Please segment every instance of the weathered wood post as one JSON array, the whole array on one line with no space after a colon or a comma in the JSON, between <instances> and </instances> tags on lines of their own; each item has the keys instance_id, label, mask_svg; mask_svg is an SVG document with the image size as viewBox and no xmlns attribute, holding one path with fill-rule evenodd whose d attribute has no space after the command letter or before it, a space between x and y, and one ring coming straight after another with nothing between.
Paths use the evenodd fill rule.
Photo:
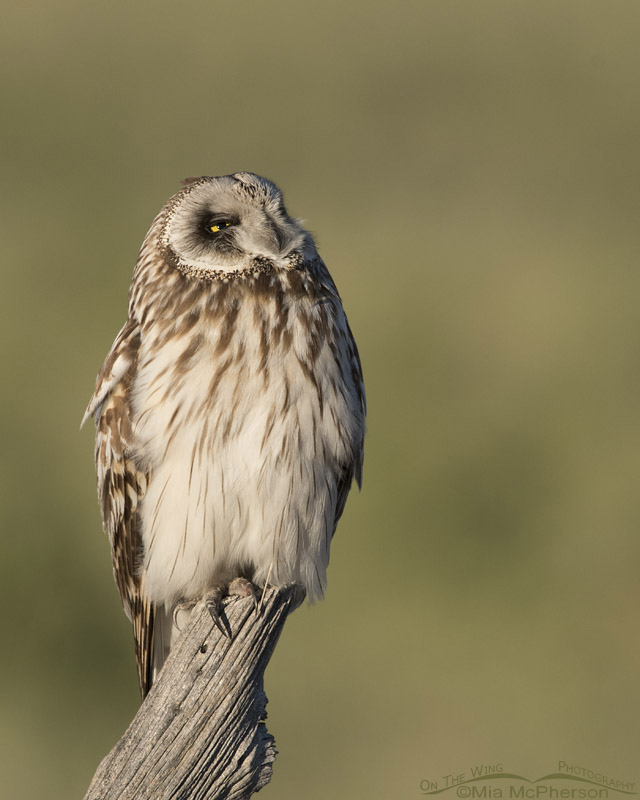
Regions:
<instances>
[{"instance_id":1,"label":"weathered wood post","mask_svg":"<svg viewBox=\"0 0 640 800\"><path fill-rule=\"evenodd\" d=\"M284 587L266 589L259 615L250 598L230 598L224 602L224 611L233 635L230 640L217 629L203 603L196 606L187 626L172 649L159 677L122 738L99 765L84 800L214 800L245 800L269 782L276 753L274 739L264 725L266 701L263 685L263 676L288 614L302 602L304 595L299 585L290 584Z\"/></svg>"}]
</instances>

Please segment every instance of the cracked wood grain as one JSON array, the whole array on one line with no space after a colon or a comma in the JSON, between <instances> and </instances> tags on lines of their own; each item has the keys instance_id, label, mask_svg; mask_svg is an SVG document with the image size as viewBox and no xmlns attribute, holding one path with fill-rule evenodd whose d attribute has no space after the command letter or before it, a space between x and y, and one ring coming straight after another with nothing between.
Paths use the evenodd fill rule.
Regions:
<instances>
[{"instance_id":1,"label":"cracked wood grain","mask_svg":"<svg viewBox=\"0 0 640 800\"><path fill-rule=\"evenodd\" d=\"M263 685L263 676L287 617L302 601L304 594L298 585L291 584L266 590L261 613L256 614L251 598L230 598L224 601L224 612L233 635L230 640L217 630L203 602L196 606L186 627L173 648L157 680L124 735L98 767L85 798L89 800L223 800L245 800L269 782L276 753L274 739L264 724L266 701Z\"/></svg>"}]
</instances>

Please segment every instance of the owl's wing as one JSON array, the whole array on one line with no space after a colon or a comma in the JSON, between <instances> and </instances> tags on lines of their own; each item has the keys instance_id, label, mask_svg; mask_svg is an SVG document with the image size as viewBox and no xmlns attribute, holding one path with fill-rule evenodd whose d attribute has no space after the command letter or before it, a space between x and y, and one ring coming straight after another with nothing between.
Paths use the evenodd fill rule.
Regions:
<instances>
[{"instance_id":1,"label":"owl's wing","mask_svg":"<svg viewBox=\"0 0 640 800\"><path fill-rule=\"evenodd\" d=\"M334 525L334 533L344 510L349 493L354 477L360 489L362 485L362 475L364 452L364 420L366 413L366 398L361 363L356 343L348 323L345 318L346 329L347 333L346 342L348 350L352 381L355 388L355 401L359 406L357 410L362 416L362 426L361 437L353 459L349 464L345 465L338 481L336 509Z\"/></svg>"},{"instance_id":2,"label":"owl's wing","mask_svg":"<svg viewBox=\"0 0 640 800\"><path fill-rule=\"evenodd\" d=\"M121 596L125 612L132 621L140 686L143 699L151 685L151 655L154 614L153 608L143 595L138 572L143 553L138 506L146 490L148 476L135 459L136 447L130 421L129 394L136 368L140 337L136 321L130 319L119 333L98 376L95 389L83 421L93 415L96 425L95 456L99 499L104 528L110 539L115 581Z\"/></svg>"}]
</instances>

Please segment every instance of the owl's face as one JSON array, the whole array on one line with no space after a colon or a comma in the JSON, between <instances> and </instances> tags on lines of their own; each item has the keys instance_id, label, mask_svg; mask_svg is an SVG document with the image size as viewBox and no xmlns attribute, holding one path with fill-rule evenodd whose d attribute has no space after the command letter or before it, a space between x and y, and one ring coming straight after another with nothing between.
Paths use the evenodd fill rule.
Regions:
<instances>
[{"instance_id":1,"label":"owl's face","mask_svg":"<svg viewBox=\"0 0 640 800\"><path fill-rule=\"evenodd\" d=\"M169 202L161 233L161 243L170 261L184 273L203 277L254 270L256 262L266 260L276 267L290 268L287 259L294 253L306 258L316 253L312 238L301 226L300 222L288 216L280 191L272 182L251 173L242 172L220 177L203 177L193 181Z\"/></svg>"}]
</instances>

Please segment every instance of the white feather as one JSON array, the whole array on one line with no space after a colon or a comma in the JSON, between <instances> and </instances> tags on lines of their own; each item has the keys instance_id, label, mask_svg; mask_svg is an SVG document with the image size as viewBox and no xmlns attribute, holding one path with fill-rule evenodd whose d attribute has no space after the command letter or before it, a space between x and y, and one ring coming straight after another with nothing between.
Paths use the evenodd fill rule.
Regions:
<instances>
[{"instance_id":1,"label":"white feather","mask_svg":"<svg viewBox=\"0 0 640 800\"><path fill-rule=\"evenodd\" d=\"M267 388L252 339L256 334L251 305L244 306L238 315L232 348L246 342L246 354L223 372L218 383L215 402L206 416L215 371L225 359L213 354L220 334L206 323L156 349L142 343L133 395L133 420L136 437L149 465L150 481L141 508L145 560L143 573L146 596L168 607L180 599L200 597L209 589L233 578L249 565L256 581L264 581L271 566L274 582L300 581L311 599L321 597L325 589L330 539L333 532L339 465L346 460L344 433L334 422L352 417L335 385L340 383L339 368L327 345L321 350L318 363L324 397L323 409L296 357L306 333L293 316L293 349L271 348L267 365L271 377ZM177 381L172 367L198 333L204 341L188 369ZM289 409L282 413L285 404L285 378L289 387ZM352 431L354 441L362 431Z\"/></svg>"}]
</instances>

